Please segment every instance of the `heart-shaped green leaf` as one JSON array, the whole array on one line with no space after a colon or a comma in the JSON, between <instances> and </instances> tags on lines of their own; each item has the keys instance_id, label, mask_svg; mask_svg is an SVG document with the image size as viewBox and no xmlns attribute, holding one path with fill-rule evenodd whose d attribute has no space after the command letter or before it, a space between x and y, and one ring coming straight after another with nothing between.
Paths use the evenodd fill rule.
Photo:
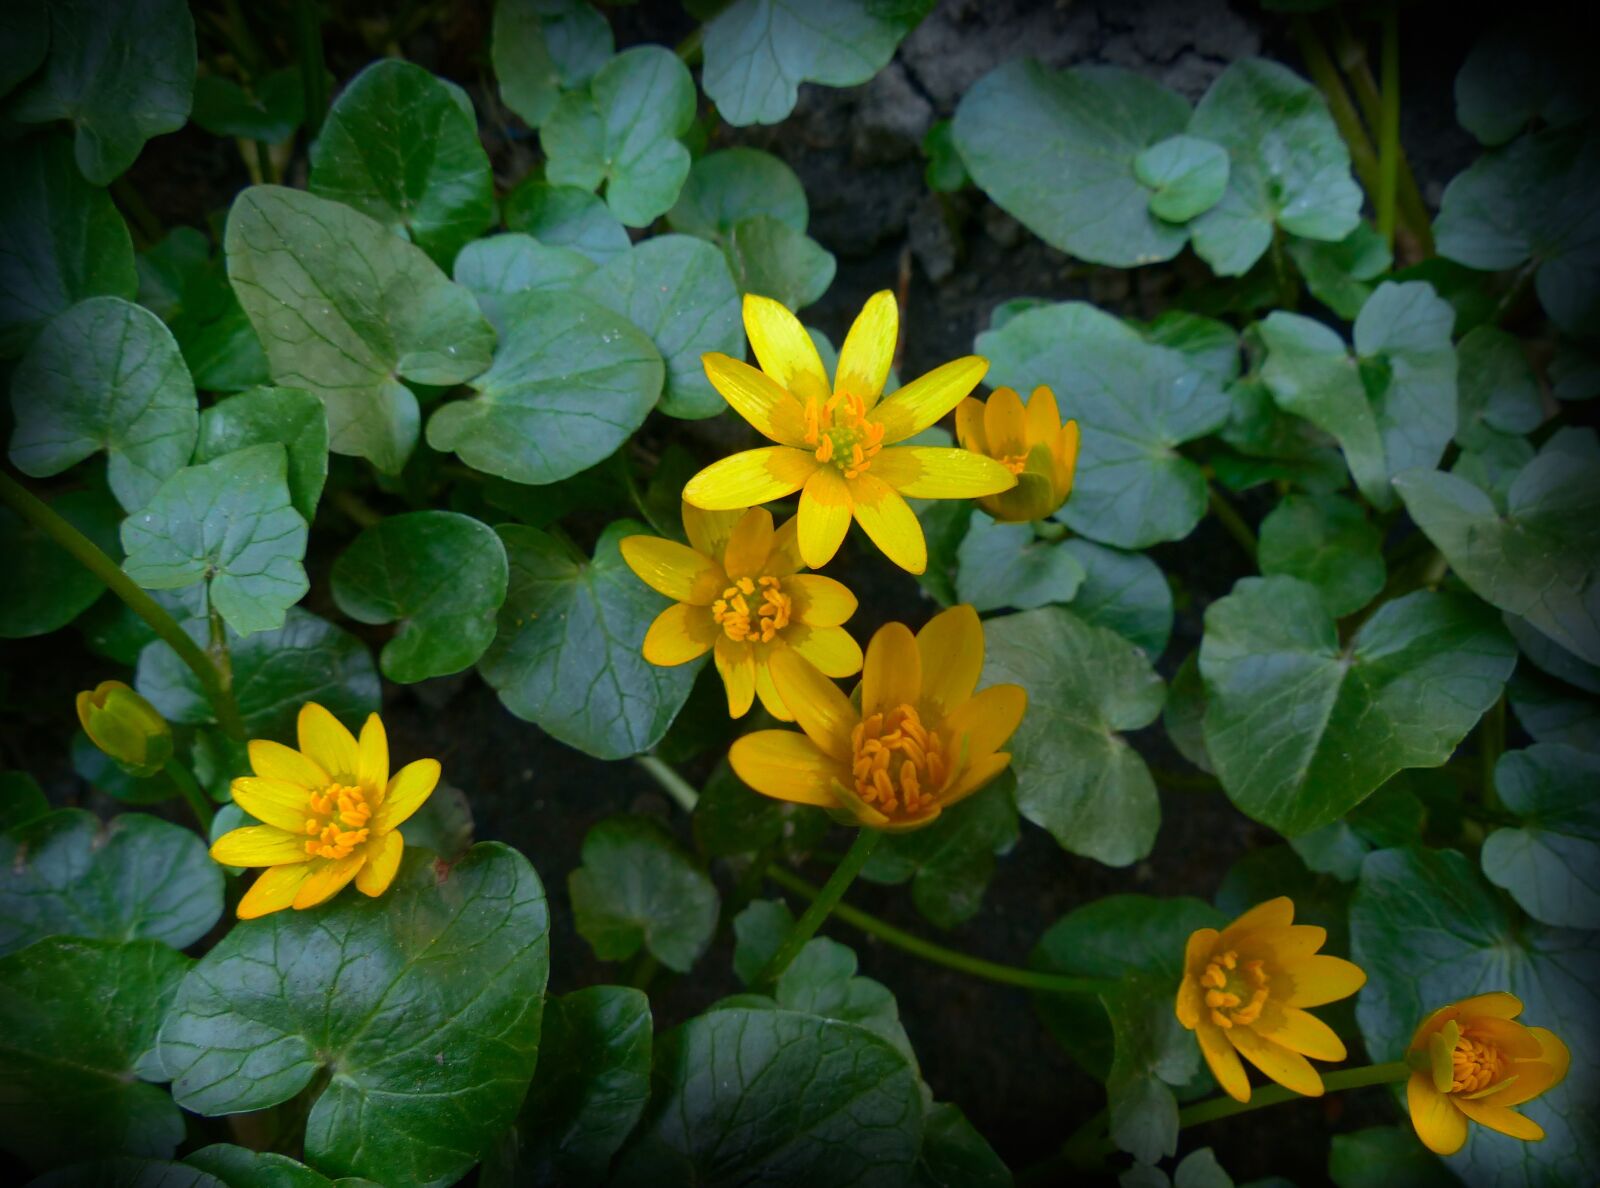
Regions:
<instances>
[{"instance_id":1,"label":"heart-shaped green leaf","mask_svg":"<svg viewBox=\"0 0 1600 1188\"><path fill-rule=\"evenodd\" d=\"M770 297L795 311L819 299L833 281L837 265L834 256L815 241L773 215L761 214L739 219L723 240L723 250L731 274L740 292Z\"/></svg>"},{"instance_id":2,"label":"heart-shaped green leaf","mask_svg":"<svg viewBox=\"0 0 1600 1188\"><path fill-rule=\"evenodd\" d=\"M1164 652L1172 631L1174 614L1172 589L1160 567L1144 554L1126 552L1079 538L1070 538L1061 546L1078 561L1085 575L1069 605L1074 614L1087 623L1111 629L1142 648L1154 662Z\"/></svg>"},{"instance_id":3,"label":"heart-shaped green leaf","mask_svg":"<svg viewBox=\"0 0 1600 1188\"><path fill-rule=\"evenodd\" d=\"M1338 1188L1384 1188L1391 1183L1404 1183L1415 1188L1454 1188L1461 1182L1422 1143L1409 1122L1399 1126L1379 1126L1332 1136L1328 1163L1328 1176Z\"/></svg>"},{"instance_id":4,"label":"heart-shaped green leaf","mask_svg":"<svg viewBox=\"0 0 1600 1188\"><path fill-rule=\"evenodd\" d=\"M534 1069L548 965L548 912L539 878L519 852L485 842L447 869L422 850L407 855L392 887L378 900L348 892L314 911L282 911L237 925L185 977L161 1034L161 1058L182 1106L209 1117L263 1108L288 1100L323 1074L327 1084L311 1104L305 1132L305 1157L321 1169L393 1183L447 1185L462 1177L513 1119Z\"/></svg>"},{"instance_id":5,"label":"heart-shaped green leaf","mask_svg":"<svg viewBox=\"0 0 1600 1188\"><path fill-rule=\"evenodd\" d=\"M979 510L975 512L957 553L956 599L970 604L980 612L1008 608L1023 610L1071 602L1085 578L1084 569L1075 556L1056 541L1037 539L1031 524L998 523Z\"/></svg>"},{"instance_id":6,"label":"heart-shaped green leaf","mask_svg":"<svg viewBox=\"0 0 1600 1188\"><path fill-rule=\"evenodd\" d=\"M207 74L195 79L192 118L194 123L213 135L256 140L275 145L289 138L304 120L305 89L301 72L296 65L267 72L250 80L249 90L223 75Z\"/></svg>"},{"instance_id":7,"label":"heart-shaped green leaf","mask_svg":"<svg viewBox=\"0 0 1600 1188\"><path fill-rule=\"evenodd\" d=\"M538 128L551 113L563 89L583 86L613 54L613 37L608 21L584 0L498 0L494 8L491 55L502 101L531 127Z\"/></svg>"},{"instance_id":8,"label":"heart-shaped green leaf","mask_svg":"<svg viewBox=\"0 0 1600 1188\"><path fill-rule=\"evenodd\" d=\"M578 930L602 960L619 961L633 956L642 947L668 968L686 973L709 945L718 917L718 894L708 875L662 827L645 817L608 818L589 830L582 847L582 866L568 874L568 886Z\"/></svg>"},{"instance_id":9,"label":"heart-shaped green leaf","mask_svg":"<svg viewBox=\"0 0 1600 1188\"><path fill-rule=\"evenodd\" d=\"M1471 445L1482 428L1509 434L1529 434L1545 420L1539 383L1520 343L1514 336L1490 324L1475 328L1463 337L1457 347L1460 372L1459 387L1459 422L1456 438L1463 446Z\"/></svg>"},{"instance_id":10,"label":"heart-shaped green leaf","mask_svg":"<svg viewBox=\"0 0 1600 1188\"><path fill-rule=\"evenodd\" d=\"M1214 206L1226 190L1229 172L1229 151L1216 143L1188 135L1178 135L1159 142L1140 152L1134 161L1135 175L1141 184L1150 188L1149 209L1157 218L1174 223L1184 223Z\"/></svg>"},{"instance_id":11,"label":"heart-shaped green leaf","mask_svg":"<svg viewBox=\"0 0 1600 1188\"><path fill-rule=\"evenodd\" d=\"M1504 754L1495 767L1495 790L1506 809L1523 819L1520 827L1496 829L1484 842L1480 862L1489 881L1507 889L1528 914L1549 925L1596 930L1600 923L1600 810L1593 793L1600 775L1600 757L1561 745L1537 744L1524 750Z\"/></svg>"},{"instance_id":12,"label":"heart-shaped green leaf","mask_svg":"<svg viewBox=\"0 0 1600 1188\"><path fill-rule=\"evenodd\" d=\"M213 391L239 391L271 382L266 355L228 280L222 253L212 254L209 239L191 228L178 227L138 258L139 302L163 318L177 341L197 387Z\"/></svg>"},{"instance_id":13,"label":"heart-shaped green leaf","mask_svg":"<svg viewBox=\"0 0 1600 1188\"><path fill-rule=\"evenodd\" d=\"M201 464L258 444L279 443L287 453L286 478L292 505L309 524L313 518L327 476L328 464L328 433L326 412L320 400L302 389L262 387L229 397L202 411L194 461Z\"/></svg>"},{"instance_id":14,"label":"heart-shaped green leaf","mask_svg":"<svg viewBox=\"0 0 1600 1188\"><path fill-rule=\"evenodd\" d=\"M510 329L504 299L526 291L546 289L567 290L596 270L596 262L574 248L549 246L524 233L510 232L473 241L465 246L457 256L454 265L454 280L472 291L485 315L503 336Z\"/></svg>"},{"instance_id":15,"label":"heart-shaped green leaf","mask_svg":"<svg viewBox=\"0 0 1600 1188\"><path fill-rule=\"evenodd\" d=\"M46 634L70 623L97 601L106 587L36 525L17 516L8 508L0 508L0 551L15 579L0 586L0 638L20 638ZM49 506L110 556L120 556L117 528L122 512L110 497L94 490L68 491L51 500Z\"/></svg>"},{"instance_id":16,"label":"heart-shaped green leaf","mask_svg":"<svg viewBox=\"0 0 1600 1188\"><path fill-rule=\"evenodd\" d=\"M1596 98L1580 31L1570 11L1555 10L1529 22L1513 12L1480 35L1456 76L1454 91L1457 121L1487 146L1508 142L1534 118L1549 127L1561 127L1579 121L1595 109Z\"/></svg>"},{"instance_id":17,"label":"heart-shaped green leaf","mask_svg":"<svg viewBox=\"0 0 1600 1188\"><path fill-rule=\"evenodd\" d=\"M1312 295L1345 320L1354 321L1374 289L1371 283L1390 270L1393 262L1392 249L1372 225L1362 221L1344 239L1332 242L1290 236L1286 247Z\"/></svg>"},{"instance_id":18,"label":"heart-shaped green leaf","mask_svg":"<svg viewBox=\"0 0 1600 1188\"><path fill-rule=\"evenodd\" d=\"M530 235L546 246L572 248L600 264L627 250L631 245L628 232L602 201L589 191L576 186L548 184L542 180L530 179L517 187L505 200L504 217L508 230Z\"/></svg>"},{"instance_id":19,"label":"heart-shaped green leaf","mask_svg":"<svg viewBox=\"0 0 1600 1188\"><path fill-rule=\"evenodd\" d=\"M1409 845L1420 841L1426 819L1426 808L1413 788L1422 778L1436 773L1421 771L1400 772L1337 821L1292 839L1290 846L1310 871L1331 875L1344 882L1353 882L1358 877L1363 859L1372 850Z\"/></svg>"},{"instance_id":20,"label":"heart-shaped green leaf","mask_svg":"<svg viewBox=\"0 0 1600 1188\"><path fill-rule=\"evenodd\" d=\"M37 782L27 773L19 771L0 771L0 830L8 830L18 825L24 824L48 813L51 809Z\"/></svg>"},{"instance_id":21,"label":"heart-shaped green leaf","mask_svg":"<svg viewBox=\"0 0 1600 1188\"><path fill-rule=\"evenodd\" d=\"M1386 572L1382 551L1382 531L1368 520L1358 504L1338 496L1290 494L1263 519L1260 527L1259 564L1263 575L1284 575L1301 579L1317 588L1330 615L1340 618L1365 606L1383 588Z\"/></svg>"},{"instance_id":22,"label":"heart-shaped green leaf","mask_svg":"<svg viewBox=\"0 0 1600 1188\"><path fill-rule=\"evenodd\" d=\"M809 221L809 207L802 183L788 164L769 153L741 145L706 154L694 162L676 204L667 215L669 225L676 231L715 241L725 240L739 221L761 215L769 216L804 234Z\"/></svg>"},{"instance_id":23,"label":"heart-shaped green leaf","mask_svg":"<svg viewBox=\"0 0 1600 1188\"><path fill-rule=\"evenodd\" d=\"M857 975L858 959L853 949L825 937L817 937L808 941L778 978L770 999L759 995L740 995L739 1005L763 1005L853 1024L882 1037L915 1066L916 1062L892 993L881 982Z\"/></svg>"}]
</instances>

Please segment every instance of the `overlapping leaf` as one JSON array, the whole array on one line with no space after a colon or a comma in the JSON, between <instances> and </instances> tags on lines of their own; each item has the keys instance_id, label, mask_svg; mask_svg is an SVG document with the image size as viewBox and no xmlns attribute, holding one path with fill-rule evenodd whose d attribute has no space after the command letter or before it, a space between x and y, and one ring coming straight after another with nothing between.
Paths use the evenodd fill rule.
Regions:
<instances>
[{"instance_id":1,"label":"overlapping leaf","mask_svg":"<svg viewBox=\"0 0 1600 1188\"><path fill-rule=\"evenodd\" d=\"M309 525L313 518L328 472L328 433L326 411L317 397L301 389L261 387L221 400L202 412L194 456L195 463L205 463L259 444L278 443L286 450L286 480L292 505Z\"/></svg>"},{"instance_id":2,"label":"overlapping leaf","mask_svg":"<svg viewBox=\"0 0 1600 1188\"><path fill-rule=\"evenodd\" d=\"M0 551L15 579L0 587L0 638L18 638L46 634L70 623L91 606L106 589L102 583L36 525L6 508L0 510ZM112 557L121 555L116 530L122 514L110 497L95 491L69 491L50 501L50 508Z\"/></svg>"},{"instance_id":3,"label":"overlapping leaf","mask_svg":"<svg viewBox=\"0 0 1600 1188\"><path fill-rule=\"evenodd\" d=\"M584 0L497 0L494 10L491 54L502 101L532 127L536 128L551 114L562 90L583 86L614 52L610 23Z\"/></svg>"},{"instance_id":4,"label":"overlapping leaf","mask_svg":"<svg viewBox=\"0 0 1600 1188\"><path fill-rule=\"evenodd\" d=\"M632 957L642 947L669 968L686 973L709 944L718 917L718 896L709 877L668 833L654 822L639 816L609 818L591 829L583 842L583 865L570 873L568 882L577 929L602 959L615 961Z\"/></svg>"},{"instance_id":5,"label":"overlapping leaf","mask_svg":"<svg viewBox=\"0 0 1600 1188\"><path fill-rule=\"evenodd\" d=\"M1484 872L1494 884L1506 888L1529 915L1547 924L1596 931L1600 926L1600 808L1593 793L1600 775L1600 757L1567 746L1540 744L1501 756L1495 771L1495 789L1505 808L1522 820L1519 826L1496 829L1484 842L1481 859Z\"/></svg>"}]
</instances>

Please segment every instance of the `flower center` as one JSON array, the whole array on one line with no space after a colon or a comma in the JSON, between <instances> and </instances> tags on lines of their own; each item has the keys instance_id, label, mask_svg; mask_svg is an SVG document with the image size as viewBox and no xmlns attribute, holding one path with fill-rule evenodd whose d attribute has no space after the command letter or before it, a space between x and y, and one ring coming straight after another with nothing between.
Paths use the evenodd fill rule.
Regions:
<instances>
[{"instance_id":1,"label":"flower center","mask_svg":"<svg viewBox=\"0 0 1600 1188\"><path fill-rule=\"evenodd\" d=\"M1026 468L1028 454L1010 454L997 459L1014 475L1021 475Z\"/></svg>"},{"instance_id":2,"label":"flower center","mask_svg":"<svg viewBox=\"0 0 1600 1188\"><path fill-rule=\"evenodd\" d=\"M1201 979L1202 985L1206 987L1205 1001L1214 1023L1225 1030L1237 1025L1248 1026L1257 1021L1268 998L1269 979L1260 960L1240 961L1236 951L1229 949L1209 963Z\"/></svg>"},{"instance_id":3,"label":"flower center","mask_svg":"<svg viewBox=\"0 0 1600 1188\"><path fill-rule=\"evenodd\" d=\"M845 391L833 394L826 402L810 401L806 407L806 429L803 440L814 447L817 460L824 463L832 462L851 479L868 469L872 458L881 450L885 427L867 419L865 404L861 398Z\"/></svg>"},{"instance_id":4,"label":"flower center","mask_svg":"<svg viewBox=\"0 0 1600 1188\"><path fill-rule=\"evenodd\" d=\"M1461 1035L1456 1042L1452 1052L1452 1081L1450 1092L1473 1094L1499 1082L1506 1061L1499 1049L1491 1044Z\"/></svg>"},{"instance_id":5,"label":"flower center","mask_svg":"<svg viewBox=\"0 0 1600 1188\"><path fill-rule=\"evenodd\" d=\"M931 804L946 783L952 769L939 734L926 728L914 706L903 704L888 712L870 715L862 720L852 731L853 760L852 767L856 790L862 800L883 812L915 815Z\"/></svg>"},{"instance_id":6,"label":"flower center","mask_svg":"<svg viewBox=\"0 0 1600 1188\"><path fill-rule=\"evenodd\" d=\"M358 787L332 784L321 792L312 794L308 802L309 813L304 830L309 839L304 844L308 856L336 859L346 858L357 846L367 842L370 832L367 826L372 813L364 792Z\"/></svg>"},{"instance_id":7,"label":"flower center","mask_svg":"<svg viewBox=\"0 0 1600 1188\"><path fill-rule=\"evenodd\" d=\"M742 576L712 604L713 619L733 642L753 641L771 642L779 631L789 625L792 611L791 598L781 591L779 578L764 575L757 580ZM751 602L759 593L759 599L753 612Z\"/></svg>"}]
</instances>

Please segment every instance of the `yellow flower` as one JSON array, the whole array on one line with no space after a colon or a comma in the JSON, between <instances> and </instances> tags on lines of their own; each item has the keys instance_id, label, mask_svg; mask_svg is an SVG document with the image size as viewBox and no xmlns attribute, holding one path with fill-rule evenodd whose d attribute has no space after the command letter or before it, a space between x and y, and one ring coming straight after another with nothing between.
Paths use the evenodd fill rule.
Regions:
<instances>
[{"instance_id":1,"label":"yellow flower","mask_svg":"<svg viewBox=\"0 0 1600 1188\"><path fill-rule=\"evenodd\" d=\"M968 397L956 409L957 434L963 448L998 460L1018 478L1016 487L978 500L980 505L994 520L1020 522L1046 518L1063 505L1072 489L1079 444L1077 421L1062 422L1055 397L1047 386L1036 387L1026 408L1013 388L997 388L987 402Z\"/></svg>"},{"instance_id":2,"label":"yellow flower","mask_svg":"<svg viewBox=\"0 0 1600 1188\"><path fill-rule=\"evenodd\" d=\"M151 776L162 770L174 751L170 726L148 701L123 682L109 680L100 683L94 690L78 692L76 699L76 709L81 726L92 743L131 775L138 777Z\"/></svg>"},{"instance_id":3,"label":"yellow flower","mask_svg":"<svg viewBox=\"0 0 1600 1188\"><path fill-rule=\"evenodd\" d=\"M971 606L956 606L933 618L915 637L902 623L887 624L875 634L867 649L857 708L833 683L789 649L772 656L770 664L776 686L804 733L781 730L757 731L737 739L730 751L730 764L744 782L765 796L844 812L863 825L893 831L915 829L932 823L943 810L981 788L1008 765L1010 754L998 751L1018 726L1026 706L1026 692L1017 685L996 685L975 693L983 663L984 639L981 624Z\"/></svg>"},{"instance_id":4,"label":"yellow flower","mask_svg":"<svg viewBox=\"0 0 1600 1188\"><path fill-rule=\"evenodd\" d=\"M1543 1140L1545 1132L1537 1123L1509 1107L1525 1103L1563 1081L1569 1068L1570 1054L1563 1042L1548 1029L1527 1027L1512 1020L1523 1010L1521 1001L1507 992L1477 995L1434 1011L1417 1029L1406 1056L1413 1069L1407 1087L1408 1108L1418 1137L1436 1154L1453 1155L1466 1142L1469 1119L1504 1134L1527 1141Z\"/></svg>"},{"instance_id":5,"label":"yellow flower","mask_svg":"<svg viewBox=\"0 0 1600 1188\"><path fill-rule=\"evenodd\" d=\"M697 659L710 648L726 689L730 716L743 717L758 693L766 709L781 720L793 720L773 686L767 663L774 652L790 647L830 676L845 677L861 670L863 652L841 624L854 613L858 601L842 583L819 575L803 574L793 518L775 532L771 514L764 509L711 513L685 503L681 514L690 546L642 534L625 538L620 545L624 559L639 579L677 603L660 613L647 631L642 650L646 660L658 666L673 666Z\"/></svg>"},{"instance_id":6,"label":"yellow flower","mask_svg":"<svg viewBox=\"0 0 1600 1188\"><path fill-rule=\"evenodd\" d=\"M377 713L369 715L358 741L325 707L307 702L298 716L299 751L268 740L252 740L247 747L254 776L232 781L233 801L263 824L234 829L218 839L209 852L216 861L229 866L268 867L239 903L238 916L245 920L287 908L306 909L328 900L352 880L367 896L381 895L394 879L404 844L398 827L422 805L435 788L442 768L436 759L412 761L390 778L387 736Z\"/></svg>"},{"instance_id":7,"label":"yellow flower","mask_svg":"<svg viewBox=\"0 0 1600 1188\"><path fill-rule=\"evenodd\" d=\"M752 294L744 298L744 323L761 370L717 352L702 356L708 378L737 412L777 445L734 454L699 472L684 488L683 499L706 510L742 509L799 492L799 548L807 566L819 569L835 555L853 517L888 558L915 574L926 568L926 544L919 522L903 496L933 499L978 497L1008 489L1016 482L1011 472L994 460L954 448L894 446L934 424L971 391L987 370L987 361L972 355L945 364L880 401L898 338L898 314L894 296L885 290L871 297L846 337L831 387L812 340L798 320L779 302Z\"/></svg>"},{"instance_id":8,"label":"yellow flower","mask_svg":"<svg viewBox=\"0 0 1600 1188\"><path fill-rule=\"evenodd\" d=\"M1249 1101L1251 1088L1238 1056L1242 1055L1274 1081L1299 1094L1319 1097L1323 1092L1323 1081L1305 1057L1335 1061L1346 1059L1346 1047L1333 1030L1303 1008L1327 1004L1352 995L1366 982L1366 974L1350 961L1317 953L1327 937L1322 927L1293 924L1294 905L1288 897L1280 897L1255 906L1221 932L1208 928L1197 930L1188 939L1183 980L1176 1000L1176 1014L1183 1027L1195 1031L1206 1061L1220 1086L1237 1101Z\"/></svg>"}]
</instances>

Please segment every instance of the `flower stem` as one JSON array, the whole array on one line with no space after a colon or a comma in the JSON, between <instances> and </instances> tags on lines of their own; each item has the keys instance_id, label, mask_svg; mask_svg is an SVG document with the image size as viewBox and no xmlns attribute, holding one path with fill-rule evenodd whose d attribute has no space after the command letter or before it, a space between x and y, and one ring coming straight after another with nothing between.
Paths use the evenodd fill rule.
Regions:
<instances>
[{"instance_id":1,"label":"flower stem","mask_svg":"<svg viewBox=\"0 0 1600 1188\"><path fill-rule=\"evenodd\" d=\"M653 755L643 754L634 757L639 766L652 775L665 792L686 812L693 813L698 801L698 792L668 764Z\"/></svg>"},{"instance_id":2,"label":"flower stem","mask_svg":"<svg viewBox=\"0 0 1600 1188\"><path fill-rule=\"evenodd\" d=\"M842 861L834 870L822 888L815 893L810 904L789 932L756 981L758 985L769 985L777 980L826 919L867 861L883 835L878 830L862 828Z\"/></svg>"},{"instance_id":3,"label":"flower stem","mask_svg":"<svg viewBox=\"0 0 1600 1188\"><path fill-rule=\"evenodd\" d=\"M1253 566L1257 559L1257 540L1254 532L1238 512L1214 484L1208 484L1208 491L1211 508L1224 528L1231 534L1248 556Z\"/></svg>"},{"instance_id":4,"label":"flower stem","mask_svg":"<svg viewBox=\"0 0 1600 1188\"><path fill-rule=\"evenodd\" d=\"M165 765L165 772L179 789L198 822L203 836L209 839L213 821L213 811L210 801L188 768L174 759L169 759Z\"/></svg>"},{"instance_id":5,"label":"flower stem","mask_svg":"<svg viewBox=\"0 0 1600 1188\"><path fill-rule=\"evenodd\" d=\"M1379 154L1379 192L1376 200L1378 230L1392 249L1395 235L1400 151L1399 120L1400 101L1399 86L1399 43L1397 10L1393 3L1383 8L1381 51L1381 104L1377 130Z\"/></svg>"},{"instance_id":6,"label":"flower stem","mask_svg":"<svg viewBox=\"0 0 1600 1188\"><path fill-rule=\"evenodd\" d=\"M211 705L219 725L232 739L243 740L246 734L235 701L216 665L161 605L122 572L115 562L76 528L11 477L0 470L0 499L51 537L62 548L108 587L164 641L171 647L196 676Z\"/></svg>"},{"instance_id":7,"label":"flower stem","mask_svg":"<svg viewBox=\"0 0 1600 1188\"><path fill-rule=\"evenodd\" d=\"M1093 994L1107 990L1116 984L1108 980L1072 977L1000 964L976 957L926 941L845 903L837 902L831 913L840 920L894 947L933 963L993 982L1044 992ZM822 893L819 889L779 866L768 867L767 877L779 886L801 896L814 899Z\"/></svg>"},{"instance_id":8,"label":"flower stem","mask_svg":"<svg viewBox=\"0 0 1600 1188\"><path fill-rule=\"evenodd\" d=\"M1241 1102L1225 1095L1203 1101L1182 1109L1179 1114L1180 1129L1203 1124L1223 1118L1292 1100L1300 1099L1303 1095L1275 1084L1254 1090L1249 1101ZM1322 1077L1325 1092L1333 1092L1407 1080L1412 1070L1405 1061L1395 1061L1327 1072Z\"/></svg>"}]
</instances>

